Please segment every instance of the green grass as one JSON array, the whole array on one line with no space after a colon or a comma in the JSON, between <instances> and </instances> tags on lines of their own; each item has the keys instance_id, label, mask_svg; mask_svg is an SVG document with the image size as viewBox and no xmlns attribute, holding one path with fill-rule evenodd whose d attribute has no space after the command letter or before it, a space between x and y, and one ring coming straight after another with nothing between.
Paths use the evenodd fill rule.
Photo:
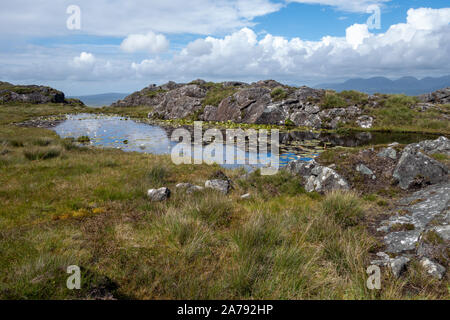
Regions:
<instances>
[{"instance_id":1,"label":"green grass","mask_svg":"<svg viewBox=\"0 0 450 320\"><path fill-rule=\"evenodd\" d=\"M353 193L307 194L297 178L283 172L271 177L254 173L246 180L241 180L242 170L224 170L234 183L229 196L207 190L188 194L175 188L176 183L187 182L199 185L220 169L217 165L174 165L168 156L162 156L123 152L119 150L78 147L73 139L61 139L51 130L18 127L8 123L9 114L0 108L0 150L9 150L0 157L0 299L89 299L102 298L137 299L449 299L446 283L430 280L415 263L401 279L394 279L383 270L382 291L371 291L366 288L366 269L379 242L368 231L365 221L374 214L370 206L375 205L375 196L365 200ZM71 291L66 288L67 268L70 264L82 267L82 291ZM173 194L167 202L150 203L146 196L147 189L168 186ZM11 121L52 112L58 107L21 110L14 106L16 112ZM31 162L25 154L39 155L42 151L49 152L53 147L61 151L58 156L46 158L39 156ZM240 198L245 192L253 195L247 201ZM9 144L13 140L22 142L14 146Z\"/></svg>"},{"instance_id":2,"label":"green grass","mask_svg":"<svg viewBox=\"0 0 450 320\"><path fill-rule=\"evenodd\" d=\"M275 101L281 101L287 98L288 94L288 92L282 88L276 88L272 90L271 95L272 99Z\"/></svg>"},{"instance_id":3,"label":"green grass","mask_svg":"<svg viewBox=\"0 0 450 320\"><path fill-rule=\"evenodd\" d=\"M208 90L205 99L204 99L202 104L204 107L208 105L215 106L219 106L220 102L226 98L231 96L236 92L236 88L230 87L225 87L221 84L214 84L210 83L210 85L206 84L206 86Z\"/></svg>"},{"instance_id":4,"label":"green grass","mask_svg":"<svg viewBox=\"0 0 450 320\"><path fill-rule=\"evenodd\" d=\"M321 103L321 107L325 109L338 108L343 108L347 106L347 103L345 99L344 99L339 95L333 92L327 92L324 97L322 102Z\"/></svg>"}]
</instances>

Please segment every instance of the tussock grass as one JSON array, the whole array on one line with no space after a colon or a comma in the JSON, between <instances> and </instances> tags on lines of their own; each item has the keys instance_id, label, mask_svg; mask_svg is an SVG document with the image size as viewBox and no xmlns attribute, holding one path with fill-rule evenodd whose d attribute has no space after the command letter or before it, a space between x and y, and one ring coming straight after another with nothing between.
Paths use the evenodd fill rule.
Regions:
<instances>
[{"instance_id":1,"label":"tussock grass","mask_svg":"<svg viewBox=\"0 0 450 320\"><path fill-rule=\"evenodd\" d=\"M329 215L333 217L337 223L345 227L357 225L360 220L363 216L364 210L362 206L362 202L358 196L352 192L348 192L334 191L328 194L327 194L322 203L324 213Z\"/></svg>"},{"instance_id":2,"label":"tussock grass","mask_svg":"<svg viewBox=\"0 0 450 320\"><path fill-rule=\"evenodd\" d=\"M24 150L23 153L26 159L33 161L34 160L45 160L58 157L61 155L62 149L59 147L31 147L31 148Z\"/></svg>"},{"instance_id":3,"label":"tussock grass","mask_svg":"<svg viewBox=\"0 0 450 320\"><path fill-rule=\"evenodd\" d=\"M445 282L433 280L414 261L403 278L395 279L383 268L382 291L371 291L366 288L366 270L379 243L368 232L364 223L368 213L367 204L374 204L375 198L365 200L352 193L306 194L298 179L283 171L272 177L262 176L257 172L240 181L243 171L223 170L234 182L232 192L227 196L208 190L188 194L175 188L176 183L187 182L200 185L220 168L216 165L173 165L168 156L149 155L113 150L75 147L73 139L62 140L49 131L35 128L21 128L2 124L5 120L0 110L0 141L23 140L24 147L5 146L10 152L0 157L0 286L0 299L87 299L104 298L151 299L398 299L449 298ZM82 266L82 291L66 290L67 265ZM60 147L61 157L47 161L29 161L23 153L32 149L47 150ZM171 199L160 203L148 202L146 189L167 185L172 191ZM43 146L32 144L37 137L53 139L51 145ZM240 196L248 191L252 196L250 200L241 200ZM13 117L22 119L28 116L28 110ZM384 199L380 193L375 199Z\"/></svg>"}]
</instances>

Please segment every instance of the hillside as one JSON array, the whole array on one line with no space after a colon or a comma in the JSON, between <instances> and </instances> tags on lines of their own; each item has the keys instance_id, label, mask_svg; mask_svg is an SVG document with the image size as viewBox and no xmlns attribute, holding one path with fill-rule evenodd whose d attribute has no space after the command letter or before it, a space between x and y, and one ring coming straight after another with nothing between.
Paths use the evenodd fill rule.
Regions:
<instances>
[{"instance_id":1,"label":"hillside","mask_svg":"<svg viewBox=\"0 0 450 320\"><path fill-rule=\"evenodd\" d=\"M355 91L345 91L338 93L329 90L288 86L272 80L261 81L250 84L239 82L212 83L200 80L185 84L170 82L160 86L152 85L130 95L104 110L128 113L125 109L135 108L140 116L147 114L150 119L165 120L203 121L241 124L291 126L319 129L357 128L368 129L448 132L450 115L448 108L450 88L440 90L432 94L415 97L400 95L377 94L371 95Z\"/></svg>"},{"instance_id":2,"label":"hillside","mask_svg":"<svg viewBox=\"0 0 450 320\"><path fill-rule=\"evenodd\" d=\"M28 85L14 85L10 83L6 82L0 82L0 104L13 103L38 104L60 103L67 104L72 104L83 105L82 102L76 99L66 99L64 93L55 89L46 86Z\"/></svg>"}]
</instances>

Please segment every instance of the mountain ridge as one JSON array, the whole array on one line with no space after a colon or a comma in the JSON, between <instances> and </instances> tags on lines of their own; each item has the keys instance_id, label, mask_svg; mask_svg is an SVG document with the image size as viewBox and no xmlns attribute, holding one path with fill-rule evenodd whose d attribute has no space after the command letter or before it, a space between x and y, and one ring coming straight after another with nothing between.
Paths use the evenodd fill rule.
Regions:
<instances>
[{"instance_id":1,"label":"mountain ridge","mask_svg":"<svg viewBox=\"0 0 450 320\"><path fill-rule=\"evenodd\" d=\"M324 83L314 86L314 88L329 89L339 91L350 90L354 90L370 94L378 93L395 94L404 94L414 96L425 94L450 86L450 75L435 78L431 77L427 77L420 79L411 76L407 76L394 80L384 77L360 78L353 78L340 83Z\"/></svg>"}]
</instances>

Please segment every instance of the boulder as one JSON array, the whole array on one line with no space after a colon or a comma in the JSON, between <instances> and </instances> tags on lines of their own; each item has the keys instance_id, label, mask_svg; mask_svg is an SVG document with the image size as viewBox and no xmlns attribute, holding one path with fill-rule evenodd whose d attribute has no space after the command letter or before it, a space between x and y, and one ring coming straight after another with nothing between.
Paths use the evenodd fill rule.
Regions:
<instances>
[{"instance_id":1,"label":"boulder","mask_svg":"<svg viewBox=\"0 0 450 320\"><path fill-rule=\"evenodd\" d=\"M450 87L448 87L443 89L435 91L435 92L419 96L419 98L422 102L440 104L449 104L450 102Z\"/></svg>"},{"instance_id":2,"label":"boulder","mask_svg":"<svg viewBox=\"0 0 450 320\"><path fill-rule=\"evenodd\" d=\"M396 160L397 158L397 153L395 149L391 147L389 147L381 150L377 155L378 157L385 158L389 158L393 160Z\"/></svg>"},{"instance_id":3,"label":"boulder","mask_svg":"<svg viewBox=\"0 0 450 320\"><path fill-rule=\"evenodd\" d=\"M152 189L148 190L147 195L149 199L153 202L160 202L168 199L169 198L171 193L169 189L164 187L163 188L157 189Z\"/></svg>"},{"instance_id":4,"label":"boulder","mask_svg":"<svg viewBox=\"0 0 450 320\"><path fill-rule=\"evenodd\" d=\"M308 192L312 192L314 191L322 193L333 190L348 190L349 188L348 183L338 174L334 170L330 168L321 166L316 166L312 171L312 175L308 179L305 186L305 190Z\"/></svg>"},{"instance_id":5,"label":"boulder","mask_svg":"<svg viewBox=\"0 0 450 320\"><path fill-rule=\"evenodd\" d=\"M438 263L434 262L429 259L425 257L420 262L428 274L440 280L444 277L446 270L446 268Z\"/></svg>"},{"instance_id":6,"label":"boulder","mask_svg":"<svg viewBox=\"0 0 450 320\"><path fill-rule=\"evenodd\" d=\"M358 117L358 118L356 122L361 128L366 128L364 129L372 128L374 120L372 117L365 115Z\"/></svg>"},{"instance_id":7,"label":"boulder","mask_svg":"<svg viewBox=\"0 0 450 320\"><path fill-rule=\"evenodd\" d=\"M231 187L230 184L231 183L227 180L220 180L216 179L214 180L207 180L205 183L205 188L208 188L216 190L223 193L224 194L228 194L228 193Z\"/></svg>"},{"instance_id":8,"label":"boulder","mask_svg":"<svg viewBox=\"0 0 450 320\"><path fill-rule=\"evenodd\" d=\"M415 146L419 148L428 154L434 154L438 153L445 154L449 156L450 156L450 141L447 137L442 136L435 140L428 140L420 142L417 144L413 144L413 146Z\"/></svg>"},{"instance_id":9,"label":"boulder","mask_svg":"<svg viewBox=\"0 0 450 320\"><path fill-rule=\"evenodd\" d=\"M177 190L178 189L184 189L186 193L190 194L198 191L202 191L204 188L200 186L195 185L188 183L180 183L176 185Z\"/></svg>"},{"instance_id":10,"label":"boulder","mask_svg":"<svg viewBox=\"0 0 450 320\"><path fill-rule=\"evenodd\" d=\"M396 278L399 278L402 272L406 270L407 265L410 261L410 259L406 257L401 256L393 259L390 259L389 265L393 274Z\"/></svg>"},{"instance_id":11,"label":"boulder","mask_svg":"<svg viewBox=\"0 0 450 320\"><path fill-rule=\"evenodd\" d=\"M189 85L186 85L170 91L163 96L161 103L156 106L150 115L156 115L160 118L167 119L176 119L187 118L202 108L202 103L203 99L206 95L207 90L196 84Z\"/></svg>"},{"instance_id":12,"label":"boulder","mask_svg":"<svg viewBox=\"0 0 450 320\"><path fill-rule=\"evenodd\" d=\"M447 180L448 170L446 166L422 153L418 149L413 146L407 146L404 150L400 159L394 171L393 176L394 180L399 184L400 188L406 190L415 186L422 186L428 184L434 184Z\"/></svg>"},{"instance_id":13,"label":"boulder","mask_svg":"<svg viewBox=\"0 0 450 320\"><path fill-rule=\"evenodd\" d=\"M323 193L324 192L334 190L348 190L349 188L348 184L337 172L330 168L322 166L313 160L306 162L301 160L297 160L289 163L285 169L292 174L297 175L303 177L306 182L305 188L307 192L311 192L315 191Z\"/></svg>"},{"instance_id":14,"label":"boulder","mask_svg":"<svg viewBox=\"0 0 450 320\"><path fill-rule=\"evenodd\" d=\"M291 121L297 126L307 127L311 127L317 129L321 128L322 124L322 121L319 115L315 114L313 114L303 111L299 111L294 113L293 113L290 118Z\"/></svg>"},{"instance_id":15,"label":"boulder","mask_svg":"<svg viewBox=\"0 0 450 320\"><path fill-rule=\"evenodd\" d=\"M359 164L358 166L357 164L356 170L364 175L366 175L374 177L374 175L373 171L363 164Z\"/></svg>"}]
</instances>

